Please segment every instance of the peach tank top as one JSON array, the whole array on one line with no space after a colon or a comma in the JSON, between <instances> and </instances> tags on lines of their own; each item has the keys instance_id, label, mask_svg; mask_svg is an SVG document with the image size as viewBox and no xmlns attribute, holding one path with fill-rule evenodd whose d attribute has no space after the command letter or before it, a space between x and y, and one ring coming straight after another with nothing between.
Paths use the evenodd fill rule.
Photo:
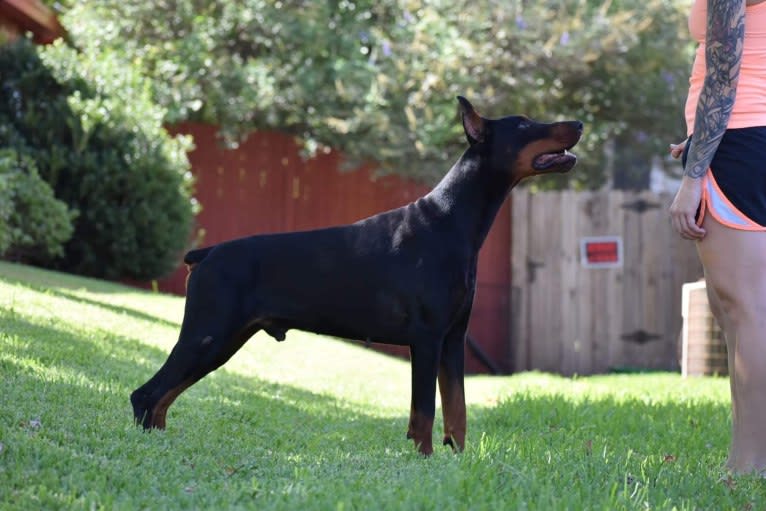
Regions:
<instances>
[{"instance_id":1,"label":"peach tank top","mask_svg":"<svg viewBox=\"0 0 766 511\"><path fill-rule=\"evenodd\" d=\"M735 101L728 128L741 128L757 126L766 126L766 2L746 7L744 47ZM687 126L687 135L691 134L693 130L697 103L705 78L705 39L707 20L707 0L694 0L689 19L689 27L692 37L699 43L697 48L690 79L690 86L685 108L685 114Z\"/></svg>"}]
</instances>

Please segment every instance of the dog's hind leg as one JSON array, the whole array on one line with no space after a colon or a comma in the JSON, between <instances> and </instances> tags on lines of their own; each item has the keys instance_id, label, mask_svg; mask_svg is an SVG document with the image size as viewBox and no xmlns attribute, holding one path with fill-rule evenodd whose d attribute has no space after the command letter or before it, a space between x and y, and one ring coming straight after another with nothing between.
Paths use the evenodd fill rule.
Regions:
<instances>
[{"instance_id":1,"label":"dog's hind leg","mask_svg":"<svg viewBox=\"0 0 766 511\"><path fill-rule=\"evenodd\" d=\"M441 343L424 342L410 347L412 378L412 392L411 411L408 429L407 437L413 440L420 453L427 456L433 453L432 435L435 407L436 383L440 348Z\"/></svg>"},{"instance_id":2,"label":"dog's hind leg","mask_svg":"<svg viewBox=\"0 0 766 511\"><path fill-rule=\"evenodd\" d=\"M186 308L178 341L163 365L151 379L132 393L130 397L136 422L146 429L153 428L164 429L167 410L177 397L187 388L223 364L262 326L251 320L241 311L242 293L220 281L218 272L206 270L204 262L192 272L187 293Z\"/></svg>"},{"instance_id":3,"label":"dog's hind leg","mask_svg":"<svg viewBox=\"0 0 766 511\"><path fill-rule=\"evenodd\" d=\"M252 325L233 333L224 333L220 335L200 335L192 329L182 329L180 339L159 371L147 382L131 394L130 398L134 411L135 422L147 429L154 428L165 429L167 410L183 391L225 363L259 329L257 325Z\"/></svg>"},{"instance_id":4,"label":"dog's hind leg","mask_svg":"<svg viewBox=\"0 0 766 511\"><path fill-rule=\"evenodd\" d=\"M441 398L444 424L444 432L443 445L450 445L455 451L462 451L465 443L466 429L466 413L464 383L464 352L465 338L469 314L465 314L465 318L457 322L448 333L442 347L438 379Z\"/></svg>"}]
</instances>

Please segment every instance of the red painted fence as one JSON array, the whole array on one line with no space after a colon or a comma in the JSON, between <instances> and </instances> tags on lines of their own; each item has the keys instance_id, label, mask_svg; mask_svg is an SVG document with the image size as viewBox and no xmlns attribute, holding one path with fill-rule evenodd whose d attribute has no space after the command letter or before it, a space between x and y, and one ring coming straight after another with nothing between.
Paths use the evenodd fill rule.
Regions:
<instances>
[{"instance_id":1,"label":"red painted fence","mask_svg":"<svg viewBox=\"0 0 766 511\"><path fill-rule=\"evenodd\" d=\"M364 168L351 172L339 172L339 153L331 152L304 161L292 137L279 133L267 132L254 133L234 151L223 148L216 135L216 127L204 124L186 123L175 127L172 132L193 135L196 149L189 155L196 181L196 197L203 208L196 221L203 235L201 246L253 234L308 229L350 223L378 212L406 204L428 191L427 187L395 176L377 177L368 169ZM510 308L510 210L507 201L499 214L480 255L478 273L478 288L468 333L488 359L504 373L510 370L509 320ZM185 268L181 267L170 276L159 281L159 290L180 294L184 293ZM466 368L470 372L484 372L489 368L478 359L474 349L467 349ZM401 355L407 350L385 347L384 351Z\"/></svg>"}]
</instances>

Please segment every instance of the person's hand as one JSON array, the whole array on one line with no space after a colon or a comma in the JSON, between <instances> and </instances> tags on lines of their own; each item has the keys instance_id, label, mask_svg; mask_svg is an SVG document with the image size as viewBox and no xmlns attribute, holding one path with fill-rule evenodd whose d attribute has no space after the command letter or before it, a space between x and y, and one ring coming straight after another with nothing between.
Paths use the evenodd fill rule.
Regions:
<instances>
[{"instance_id":1,"label":"person's hand","mask_svg":"<svg viewBox=\"0 0 766 511\"><path fill-rule=\"evenodd\" d=\"M702 193L702 178L694 178L685 175L682 179L679 189L670 207L671 223L674 228L683 238L698 241L702 239L705 235L705 230L696 224L696 214L701 201Z\"/></svg>"},{"instance_id":2,"label":"person's hand","mask_svg":"<svg viewBox=\"0 0 766 511\"><path fill-rule=\"evenodd\" d=\"M696 224L696 214L700 204L702 195L702 179L683 176L679 189L670 207L671 223L676 231L685 239L696 240L701 240L705 234L705 230ZM685 150L688 140L687 139L677 144L670 144L670 154L675 159L679 159Z\"/></svg>"},{"instance_id":3,"label":"person's hand","mask_svg":"<svg viewBox=\"0 0 766 511\"><path fill-rule=\"evenodd\" d=\"M683 153L685 149L688 139L687 139L678 144L670 144L670 152L671 156L675 159L679 159Z\"/></svg>"}]
</instances>

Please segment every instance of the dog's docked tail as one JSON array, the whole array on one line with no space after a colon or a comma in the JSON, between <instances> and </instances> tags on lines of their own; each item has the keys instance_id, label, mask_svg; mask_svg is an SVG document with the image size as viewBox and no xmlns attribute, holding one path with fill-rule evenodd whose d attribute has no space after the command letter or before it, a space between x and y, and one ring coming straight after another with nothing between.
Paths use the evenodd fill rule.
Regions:
<instances>
[{"instance_id":1,"label":"dog's docked tail","mask_svg":"<svg viewBox=\"0 0 766 511\"><path fill-rule=\"evenodd\" d=\"M207 248L192 250L186 253L183 260L187 267L188 272L186 278L185 283L185 287L188 291L188 286L189 278L196 265L205 259L213 247L207 247Z\"/></svg>"}]
</instances>

